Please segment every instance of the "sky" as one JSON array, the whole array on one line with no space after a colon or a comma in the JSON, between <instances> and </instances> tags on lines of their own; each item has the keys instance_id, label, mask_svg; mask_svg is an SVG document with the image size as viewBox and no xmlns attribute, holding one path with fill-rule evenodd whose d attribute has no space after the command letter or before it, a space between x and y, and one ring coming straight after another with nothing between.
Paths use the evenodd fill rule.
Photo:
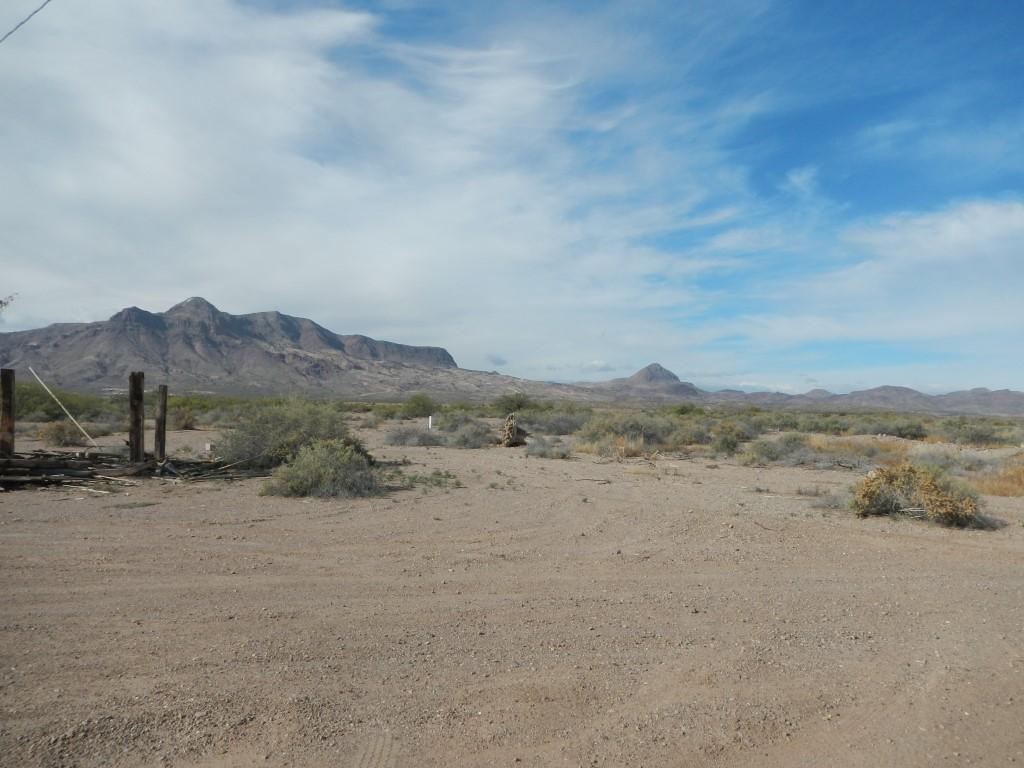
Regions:
<instances>
[{"instance_id":1,"label":"sky","mask_svg":"<svg viewBox=\"0 0 1024 768\"><path fill-rule=\"evenodd\" d=\"M618 2L292 2L264 0L54 0L0 46L0 296L17 295L0 317L0 332L106 318L127 305L160 312L193 295L235 314L271 310L311 318L335 332L448 348L461 366L556 382L624 377L654 360L700 387L843 392L892 383L935 393L975 387L1024 389L1024 4L1005 0ZM40 0L3 0L0 34L31 13Z\"/></svg>"}]
</instances>

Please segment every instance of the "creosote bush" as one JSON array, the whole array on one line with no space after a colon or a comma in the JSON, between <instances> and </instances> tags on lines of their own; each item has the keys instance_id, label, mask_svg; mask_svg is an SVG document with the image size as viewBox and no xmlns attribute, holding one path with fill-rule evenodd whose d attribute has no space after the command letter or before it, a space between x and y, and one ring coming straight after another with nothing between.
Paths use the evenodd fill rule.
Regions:
<instances>
[{"instance_id":1,"label":"creosote bush","mask_svg":"<svg viewBox=\"0 0 1024 768\"><path fill-rule=\"evenodd\" d=\"M493 402L493 406L496 411L502 415L520 411L535 406L534 402L527 394L520 392L512 392L501 396Z\"/></svg>"},{"instance_id":2,"label":"creosote bush","mask_svg":"<svg viewBox=\"0 0 1024 768\"><path fill-rule=\"evenodd\" d=\"M875 469L854 486L852 507L859 516L914 514L921 514L932 520L947 525L965 527L978 523L979 501L977 494L964 484L943 474L935 468L916 466L906 462L895 466Z\"/></svg>"},{"instance_id":3,"label":"creosote bush","mask_svg":"<svg viewBox=\"0 0 1024 768\"><path fill-rule=\"evenodd\" d=\"M421 418L429 416L433 414L439 409L439 404L427 395L422 393L417 393L410 396L401 407L401 416L404 418Z\"/></svg>"},{"instance_id":4,"label":"creosote bush","mask_svg":"<svg viewBox=\"0 0 1024 768\"><path fill-rule=\"evenodd\" d=\"M220 445L221 457L228 463L245 461L248 466L256 468L271 468L281 465L298 455L302 448L317 441L330 440L341 441L365 456L369 457L359 441L349 436L344 413L326 404L294 400L246 409L240 415L236 427L225 434Z\"/></svg>"},{"instance_id":5,"label":"creosote bush","mask_svg":"<svg viewBox=\"0 0 1024 768\"><path fill-rule=\"evenodd\" d=\"M368 454L347 440L319 440L302 447L293 459L276 468L271 479L266 482L261 490L261 494L295 497L305 496L324 497L361 497L381 493L383 485L379 471Z\"/></svg>"}]
</instances>

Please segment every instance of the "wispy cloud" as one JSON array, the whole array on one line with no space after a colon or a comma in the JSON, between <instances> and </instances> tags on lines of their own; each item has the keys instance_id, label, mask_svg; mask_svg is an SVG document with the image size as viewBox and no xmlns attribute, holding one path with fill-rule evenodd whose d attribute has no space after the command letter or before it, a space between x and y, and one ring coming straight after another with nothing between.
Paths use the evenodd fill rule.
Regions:
<instances>
[{"instance_id":1,"label":"wispy cloud","mask_svg":"<svg viewBox=\"0 0 1024 768\"><path fill-rule=\"evenodd\" d=\"M902 112L884 100L893 78L873 69L858 80L833 64L843 56L842 28L816 18L801 28L792 2L606 4L588 9L515 2L473 11L460 4L390 4L365 11L205 0L55 4L0 49L0 129L1 294L20 293L0 321L7 330L62 320L97 320L130 303L158 310L197 293L234 313L272 308L314 318L335 330L449 347L461 365L539 377L596 378L658 360L688 379L693 371L716 371L714 384L799 381L806 368L776 369L771 354L804 343L897 337L912 342L1008 333L1021 318L1006 288L1022 277L1012 253L1020 234L1020 203L1004 190L970 187L941 202L910 200L865 213L871 195L853 190L852 156L883 163L914 150L944 158L963 150L1019 162L1020 116L1009 113L956 134L947 130L953 106ZM922 56L895 81L907 89L932 82ZM872 108L840 121L838 102L868 93ZM788 29L799 44L780 52L776 33ZM817 377L835 388L846 373ZM434 24L409 28L429 10Z\"/></svg>"}]
</instances>

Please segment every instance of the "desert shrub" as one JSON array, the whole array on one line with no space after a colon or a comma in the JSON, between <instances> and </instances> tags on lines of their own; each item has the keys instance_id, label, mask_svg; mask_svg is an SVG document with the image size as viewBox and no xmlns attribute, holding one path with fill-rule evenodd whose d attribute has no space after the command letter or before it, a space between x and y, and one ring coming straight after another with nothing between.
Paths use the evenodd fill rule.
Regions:
<instances>
[{"instance_id":1,"label":"desert shrub","mask_svg":"<svg viewBox=\"0 0 1024 768\"><path fill-rule=\"evenodd\" d=\"M403 405L398 403L374 403L372 406L372 413L380 419L390 420L398 418L402 413Z\"/></svg>"},{"instance_id":2,"label":"desert shrub","mask_svg":"<svg viewBox=\"0 0 1024 768\"><path fill-rule=\"evenodd\" d=\"M850 424L850 420L835 415L815 414L802 414L798 420L796 430L801 432L840 435L847 431Z\"/></svg>"},{"instance_id":3,"label":"desert shrub","mask_svg":"<svg viewBox=\"0 0 1024 768\"><path fill-rule=\"evenodd\" d=\"M17 419L30 420L27 415L34 415L36 421L55 421L65 419L65 415L58 404L36 382L16 382L15 387L15 415ZM126 397L122 406L117 399L105 396L79 393L54 388L55 393L78 421L89 420L99 420L116 413L128 414Z\"/></svg>"},{"instance_id":4,"label":"desert shrub","mask_svg":"<svg viewBox=\"0 0 1024 768\"><path fill-rule=\"evenodd\" d=\"M575 433L585 425L591 417L592 413L589 409L560 407L556 409L548 409L544 410L530 409L523 411L519 416L520 423L531 432L549 435L566 435Z\"/></svg>"},{"instance_id":5,"label":"desert shrub","mask_svg":"<svg viewBox=\"0 0 1024 768\"><path fill-rule=\"evenodd\" d=\"M473 449L496 443L496 437L486 425L478 421L470 420L448 435L447 444L451 447Z\"/></svg>"},{"instance_id":6,"label":"desert shrub","mask_svg":"<svg viewBox=\"0 0 1024 768\"><path fill-rule=\"evenodd\" d=\"M174 430L194 430L197 426L197 418L195 412L190 408L179 408L169 409L167 420L168 428Z\"/></svg>"},{"instance_id":7,"label":"desert shrub","mask_svg":"<svg viewBox=\"0 0 1024 768\"><path fill-rule=\"evenodd\" d=\"M677 416L703 415L705 412L704 408L694 403L680 403L670 408L670 413Z\"/></svg>"},{"instance_id":8,"label":"desert shrub","mask_svg":"<svg viewBox=\"0 0 1024 768\"><path fill-rule=\"evenodd\" d=\"M802 449L807 448L807 437L794 433L787 433L775 440L763 439L755 440L748 445L744 453L744 462L749 463L760 463L765 464L778 462Z\"/></svg>"},{"instance_id":9,"label":"desert shrub","mask_svg":"<svg viewBox=\"0 0 1024 768\"><path fill-rule=\"evenodd\" d=\"M526 449L526 455L530 457L534 457L554 459L568 459L571 455L571 450L558 439L550 441L543 437L534 437L528 443Z\"/></svg>"},{"instance_id":10,"label":"desert shrub","mask_svg":"<svg viewBox=\"0 0 1024 768\"><path fill-rule=\"evenodd\" d=\"M374 466L372 458L348 441L344 440L319 440L303 446L295 456L284 464L276 468L271 478L264 485L260 492L265 495L331 497L359 497L379 494L382 489L380 473Z\"/></svg>"},{"instance_id":11,"label":"desert shrub","mask_svg":"<svg viewBox=\"0 0 1024 768\"><path fill-rule=\"evenodd\" d=\"M493 404L494 409L503 415L524 410L535 406L534 402L527 394L520 392L511 392L503 395L496 399Z\"/></svg>"},{"instance_id":12,"label":"desert shrub","mask_svg":"<svg viewBox=\"0 0 1024 768\"><path fill-rule=\"evenodd\" d=\"M579 432L581 440L589 442L599 442L606 438L623 438L627 441L650 447L665 445L676 428L675 422L669 418L639 411L627 411L625 412L599 413L592 416Z\"/></svg>"},{"instance_id":13,"label":"desert shrub","mask_svg":"<svg viewBox=\"0 0 1024 768\"><path fill-rule=\"evenodd\" d=\"M917 514L943 524L964 527L978 522L979 502L977 494L966 485L930 467L921 467L906 462L892 467L874 469L853 488L852 507L859 516Z\"/></svg>"},{"instance_id":14,"label":"desert shrub","mask_svg":"<svg viewBox=\"0 0 1024 768\"><path fill-rule=\"evenodd\" d=\"M430 416L439 409L439 404L427 395L422 393L417 393L410 396L401 407L401 416L405 418L418 418Z\"/></svg>"},{"instance_id":15,"label":"desert shrub","mask_svg":"<svg viewBox=\"0 0 1024 768\"><path fill-rule=\"evenodd\" d=\"M964 476L970 473L994 472L1000 466L1000 459L983 452L949 446L944 448L940 446L916 451L913 454L913 461L916 465L931 467L941 471L960 476Z\"/></svg>"},{"instance_id":16,"label":"desert shrub","mask_svg":"<svg viewBox=\"0 0 1024 768\"><path fill-rule=\"evenodd\" d=\"M687 422L675 429L669 438L669 444L676 448L682 448L693 445L705 445L711 442L711 434L707 427L703 423Z\"/></svg>"},{"instance_id":17,"label":"desert shrub","mask_svg":"<svg viewBox=\"0 0 1024 768\"><path fill-rule=\"evenodd\" d=\"M739 430L735 424L731 422L723 422L717 425L713 433L713 438L711 443L711 447L715 454L730 456L734 455L738 450L741 443L741 436Z\"/></svg>"},{"instance_id":18,"label":"desert shrub","mask_svg":"<svg viewBox=\"0 0 1024 768\"><path fill-rule=\"evenodd\" d=\"M37 437L47 445L61 447L82 446L86 445L86 440L79 430L69 421L52 421L42 426L37 433Z\"/></svg>"},{"instance_id":19,"label":"desert shrub","mask_svg":"<svg viewBox=\"0 0 1024 768\"><path fill-rule=\"evenodd\" d=\"M326 404L293 400L257 407L251 407L242 412L234 429L226 432L221 442L220 451L222 458L229 463L243 461L255 468L272 468L293 459L302 448L317 441L330 440L342 440L358 452L366 453L359 442L349 436L344 414Z\"/></svg>"},{"instance_id":20,"label":"desert shrub","mask_svg":"<svg viewBox=\"0 0 1024 768\"><path fill-rule=\"evenodd\" d=\"M944 421L941 426L943 432L952 442L969 445L994 445L1006 443L1006 439L998 434L996 427L993 423L962 417Z\"/></svg>"},{"instance_id":21,"label":"desert shrub","mask_svg":"<svg viewBox=\"0 0 1024 768\"><path fill-rule=\"evenodd\" d=\"M476 419L468 412L460 410L454 410L450 411L446 410L435 419L434 426L442 431L451 433L457 431L467 425L478 423Z\"/></svg>"},{"instance_id":22,"label":"desert shrub","mask_svg":"<svg viewBox=\"0 0 1024 768\"><path fill-rule=\"evenodd\" d=\"M394 446L437 446L442 445L446 442L443 434L438 430L428 430L417 427L400 427L389 432L385 438L386 444Z\"/></svg>"}]
</instances>

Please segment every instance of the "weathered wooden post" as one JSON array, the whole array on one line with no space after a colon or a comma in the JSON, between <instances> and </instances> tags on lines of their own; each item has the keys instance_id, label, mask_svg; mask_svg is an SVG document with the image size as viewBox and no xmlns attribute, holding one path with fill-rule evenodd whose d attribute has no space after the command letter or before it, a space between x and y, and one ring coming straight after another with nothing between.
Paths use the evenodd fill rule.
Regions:
<instances>
[{"instance_id":1,"label":"weathered wooden post","mask_svg":"<svg viewBox=\"0 0 1024 768\"><path fill-rule=\"evenodd\" d=\"M160 385L158 388L155 424L154 453L157 461L162 463L166 458L166 443L167 409L168 389L167 385Z\"/></svg>"},{"instance_id":2,"label":"weathered wooden post","mask_svg":"<svg viewBox=\"0 0 1024 768\"><path fill-rule=\"evenodd\" d=\"M129 438L129 461L133 463L140 463L145 461L144 441L144 372L131 372L129 380L129 403L130 415Z\"/></svg>"},{"instance_id":3,"label":"weathered wooden post","mask_svg":"<svg viewBox=\"0 0 1024 768\"><path fill-rule=\"evenodd\" d=\"M15 370L6 368L0 370L0 457L8 458L14 456L15 397Z\"/></svg>"}]
</instances>

